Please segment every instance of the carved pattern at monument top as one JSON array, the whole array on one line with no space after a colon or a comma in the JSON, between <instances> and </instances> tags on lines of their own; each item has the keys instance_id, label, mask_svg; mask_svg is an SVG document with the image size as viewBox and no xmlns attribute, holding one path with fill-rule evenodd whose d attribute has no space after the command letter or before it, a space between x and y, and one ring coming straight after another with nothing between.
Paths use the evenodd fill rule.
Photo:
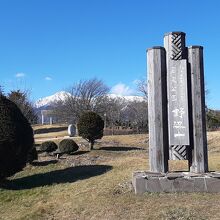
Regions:
<instances>
[{"instance_id":1,"label":"carved pattern at monument top","mask_svg":"<svg viewBox=\"0 0 220 220\"><path fill-rule=\"evenodd\" d=\"M185 45L183 40L182 39L183 35L180 33L172 33L171 40L171 46L172 50L171 48L170 58L173 60L180 60L184 58L183 54L185 49Z\"/></svg>"}]
</instances>

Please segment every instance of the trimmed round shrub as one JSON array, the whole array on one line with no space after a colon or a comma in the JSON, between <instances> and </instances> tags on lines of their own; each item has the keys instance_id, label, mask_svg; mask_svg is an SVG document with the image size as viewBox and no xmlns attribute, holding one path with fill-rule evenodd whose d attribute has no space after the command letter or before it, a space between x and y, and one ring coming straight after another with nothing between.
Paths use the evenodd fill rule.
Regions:
<instances>
[{"instance_id":1,"label":"trimmed round shrub","mask_svg":"<svg viewBox=\"0 0 220 220\"><path fill-rule=\"evenodd\" d=\"M56 151L58 148L57 144L55 142L51 141L45 141L47 142L43 142L40 147L40 150L44 152L49 152L47 153L51 152Z\"/></svg>"},{"instance_id":2,"label":"trimmed round shrub","mask_svg":"<svg viewBox=\"0 0 220 220\"><path fill-rule=\"evenodd\" d=\"M35 160L38 160L38 155L37 151L35 147L34 147L28 152L27 159L27 163L31 163Z\"/></svg>"},{"instance_id":3,"label":"trimmed round shrub","mask_svg":"<svg viewBox=\"0 0 220 220\"><path fill-rule=\"evenodd\" d=\"M91 151L93 148L93 146L96 139L101 139L103 136L104 122L103 120L97 113L93 112L86 112L81 115L81 116L78 123L78 130L79 136L81 136L89 142L91 147Z\"/></svg>"},{"instance_id":4,"label":"trimmed round shrub","mask_svg":"<svg viewBox=\"0 0 220 220\"><path fill-rule=\"evenodd\" d=\"M33 131L31 126L28 121L24 116L16 104L9 100L4 96L0 94L0 179L10 176L21 170L26 165L28 152L33 148L34 139L33 136Z\"/></svg>"},{"instance_id":5,"label":"trimmed round shrub","mask_svg":"<svg viewBox=\"0 0 220 220\"><path fill-rule=\"evenodd\" d=\"M79 148L79 146L71 139L63 139L59 144L59 151L60 153L64 153L69 154L78 150Z\"/></svg>"}]
</instances>

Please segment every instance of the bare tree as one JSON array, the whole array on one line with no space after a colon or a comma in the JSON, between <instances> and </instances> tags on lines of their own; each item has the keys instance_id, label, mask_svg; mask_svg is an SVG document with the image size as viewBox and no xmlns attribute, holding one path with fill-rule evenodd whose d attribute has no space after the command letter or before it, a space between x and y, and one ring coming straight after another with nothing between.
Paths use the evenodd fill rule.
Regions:
<instances>
[{"instance_id":1,"label":"bare tree","mask_svg":"<svg viewBox=\"0 0 220 220\"><path fill-rule=\"evenodd\" d=\"M147 100L148 94L147 85L147 81L144 77L144 79L138 80L136 84L137 85L137 89L143 96L144 94L144 96Z\"/></svg>"},{"instance_id":2,"label":"bare tree","mask_svg":"<svg viewBox=\"0 0 220 220\"><path fill-rule=\"evenodd\" d=\"M121 119L122 108L123 109L125 105L125 100L122 98L117 97L115 98L110 97L106 97L105 102L105 112L106 122L106 126L111 127L111 132L113 136L114 132L114 127L117 126L121 125L122 121L121 122L122 117Z\"/></svg>"},{"instance_id":3,"label":"bare tree","mask_svg":"<svg viewBox=\"0 0 220 220\"><path fill-rule=\"evenodd\" d=\"M136 133L145 132L148 130L148 121L147 106L147 102L145 101L140 102L136 101L131 101L133 102L130 102L124 107L121 115L121 119L123 123L130 126L138 132Z\"/></svg>"},{"instance_id":4,"label":"bare tree","mask_svg":"<svg viewBox=\"0 0 220 220\"><path fill-rule=\"evenodd\" d=\"M80 82L75 84L69 88L64 102L59 101L57 104L57 107L55 111L57 115L64 117L65 117L68 122L76 123L82 113L86 111L94 111L98 113L105 110L102 110L103 106L103 100L109 90L109 88L105 85L103 81L95 78L87 80L81 80Z\"/></svg>"}]
</instances>

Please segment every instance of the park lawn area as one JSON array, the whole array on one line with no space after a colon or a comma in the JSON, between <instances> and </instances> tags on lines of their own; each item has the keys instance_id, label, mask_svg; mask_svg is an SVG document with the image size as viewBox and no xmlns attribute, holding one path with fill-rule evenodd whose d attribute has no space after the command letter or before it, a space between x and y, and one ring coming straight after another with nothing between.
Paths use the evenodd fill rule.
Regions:
<instances>
[{"instance_id":1,"label":"park lawn area","mask_svg":"<svg viewBox=\"0 0 220 220\"><path fill-rule=\"evenodd\" d=\"M143 195L135 195L132 189L131 182L132 172L139 170L148 170L148 135L122 135L120 136L106 136L95 145L95 150L90 152L87 147L87 143L79 137L73 139L81 146L79 152L69 156L62 156L57 163L56 157L39 154L39 161L33 166L28 165L25 169L12 177L7 181L3 183L4 187L0 189L0 219L8 220L15 219L106 219L195 219L220 219L220 193L211 194L205 193L146 193ZM220 132L208 132L209 152L209 170L220 170ZM170 163L171 170L180 170L187 169L187 165L182 161Z\"/></svg>"}]
</instances>

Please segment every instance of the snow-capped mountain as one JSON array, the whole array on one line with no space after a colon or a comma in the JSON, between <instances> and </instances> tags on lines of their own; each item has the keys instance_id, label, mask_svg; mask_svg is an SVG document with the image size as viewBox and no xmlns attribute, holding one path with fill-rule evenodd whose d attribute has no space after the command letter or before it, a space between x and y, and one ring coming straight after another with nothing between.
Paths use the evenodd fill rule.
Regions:
<instances>
[{"instance_id":1,"label":"snow-capped mountain","mask_svg":"<svg viewBox=\"0 0 220 220\"><path fill-rule=\"evenodd\" d=\"M108 97L111 98L118 98L125 99L127 101L133 102L134 101L141 102L145 100L144 97L140 96L126 96L114 94L108 94Z\"/></svg>"},{"instance_id":2,"label":"snow-capped mountain","mask_svg":"<svg viewBox=\"0 0 220 220\"><path fill-rule=\"evenodd\" d=\"M58 92L53 95L42 98L41 98L34 103L36 104L34 104L36 108L45 107L52 105L57 102L60 101L64 101L70 94L70 93L63 91L59 91L61 92Z\"/></svg>"},{"instance_id":3,"label":"snow-capped mountain","mask_svg":"<svg viewBox=\"0 0 220 220\"><path fill-rule=\"evenodd\" d=\"M63 91L59 91L61 92L58 92L53 95L42 98L41 98L35 102L35 107L38 108L46 107L50 106L59 101L64 101L67 97L71 95L70 93ZM136 101L139 102L144 101L144 97L138 96L125 96L113 94L108 94L108 97L111 98L120 98L130 102Z\"/></svg>"}]
</instances>

